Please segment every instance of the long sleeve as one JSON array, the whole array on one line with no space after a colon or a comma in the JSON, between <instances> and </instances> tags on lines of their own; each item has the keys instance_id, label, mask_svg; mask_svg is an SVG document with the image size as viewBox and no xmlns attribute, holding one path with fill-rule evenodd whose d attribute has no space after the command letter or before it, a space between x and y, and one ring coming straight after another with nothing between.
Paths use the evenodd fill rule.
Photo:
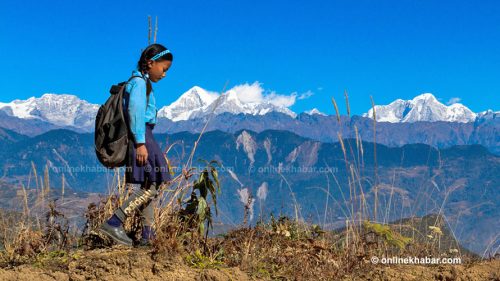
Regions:
<instances>
[{"instance_id":1,"label":"long sleeve","mask_svg":"<svg viewBox=\"0 0 500 281\"><path fill-rule=\"evenodd\" d=\"M153 91L152 91L149 96L149 102L147 106L145 118L146 118L146 123L155 124L156 124L157 120L156 119L157 111L156 104L156 100Z\"/></svg>"},{"instance_id":2,"label":"long sleeve","mask_svg":"<svg viewBox=\"0 0 500 281\"><path fill-rule=\"evenodd\" d=\"M146 96L146 85L145 81L141 78L135 78L128 84L129 102L128 107L128 111L130 126L131 131L134 136L136 143L145 143L145 130Z\"/></svg>"}]
</instances>

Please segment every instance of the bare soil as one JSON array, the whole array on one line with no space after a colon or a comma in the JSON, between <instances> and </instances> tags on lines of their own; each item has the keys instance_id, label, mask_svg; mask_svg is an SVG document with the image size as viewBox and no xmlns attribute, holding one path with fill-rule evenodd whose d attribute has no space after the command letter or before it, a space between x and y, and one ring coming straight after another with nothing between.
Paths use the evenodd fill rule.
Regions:
<instances>
[{"instance_id":1,"label":"bare soil","mask_svg":"<svg viewBox=\"0 0 500 281\"><path fill-rule=\"evenodd\" d=\"M243 271L238 267L230 267L222 266L212 269L200 269L189 267L180 255L172 256L162 256L153 254L151 250L138 248L134 249L115 247L115 248L73 252L65 259L46 260L33 264L27 264L9 268L0 268L0 280L22 280L31 281L38 280L42 281L49 280L127 280L262 280L266 279ZM411 265L393 265L389 266L379 265L375 266L368 263L349 275L343 276L341 280L385 280L389 281L402 280L406 281L415 280L500 280L500 260L491 260L460 265L439 265L435 266ZM296 278L282 277L281 280L301 280ZM323 280L320 275L316 280Z\"/></svg>"}]
</instances>

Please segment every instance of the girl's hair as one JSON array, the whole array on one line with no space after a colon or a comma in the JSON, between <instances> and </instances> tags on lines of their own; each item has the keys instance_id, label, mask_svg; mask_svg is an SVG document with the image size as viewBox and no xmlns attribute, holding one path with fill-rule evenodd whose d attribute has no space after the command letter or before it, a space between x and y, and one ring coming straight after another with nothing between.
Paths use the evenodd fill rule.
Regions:
<instances>
[{"instance_id":1,"label":"girl's hair","mask_svg":"<svg viewBox=\"0 0 500 281\"><path fill-rule=\"evenodd\" d=\"M160 44L151 44L143 51L139 60L137 64L137 69L142 72L146 72L149 70L147 65L148 61L156 55L166 50L167 50L167 48ZM156 61L172 61L174 56L170 53L168 53L155 60Z\"/></svg>"}]
</instances>

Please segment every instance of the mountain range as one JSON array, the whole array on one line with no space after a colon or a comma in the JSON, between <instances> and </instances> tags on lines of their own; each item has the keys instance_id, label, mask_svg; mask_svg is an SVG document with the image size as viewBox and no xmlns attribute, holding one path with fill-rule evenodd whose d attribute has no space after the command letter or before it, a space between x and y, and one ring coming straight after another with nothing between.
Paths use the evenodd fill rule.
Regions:
<instances>
[{"instance_id":1,"label":"mountain range","mask_svg":"<svg viewBox=\"0 0 500 281\"><path fill-rule=\"evenodd\" d=\"M196 85L184 93L173 103L160 109L158 113L159 121L155 129L156 133L174 133L186 131L196 133L202 129L211 113L216 114L207 127L208 131L219 130L232 133L245 129L260 132L267 130L280 130L289 131L304 137L323 142L337 142L339 137L352 138L359 136L362 140L371 141L392 146L400 146L413 143L422 143L442 148L458 145L479 144L484 146L494 153L500 154L500 113L491 110L475 113L463 105L457 103L447 106L438 101L433 95L428 93L420 95L411 100L397 100L387 105L375 105L376 129L372 120L374 113L372 108L361 116L337 116L324 114L315 108L300 114L296 114L286 107L264 100L260 102L244 102L242 98L247 94L244 90L234 88L222 94L208 91ZM94 127L94 116L100 105L90 103L73 95L63 94L45 94L39 98L32 97L26 100L17 100L7 103L0 103L0 128L10 129L22 135L35 136L56 129L68 129L79 132L92 132Z\"/></svg>"},{"instance_id":2,"label":"mountain range","mask_svg":"<svg viewBox=\"0 0 500 281\"><path fill-rule=\"evenodd\" d=\"M299 115L282 105L276 105L270 101L248 102L243 101L241 97L246 94L233 89L221 94L208 91L196 85L187 91L171 104L160 108L158 112L158 117L167 119L174 122L205 118L212 113L219 115L223 113L262 116L271 113L282 113L294 119ZM99 106L80 99L76 96L65 94L45 94L38 98L32 97L26 100L17 100L7 103L0 103L0 110L10 116L25 120L37 120L49 123L53 126L74 128L84 131L93 131L94 119ZM387 105L375 105L376 118L378 122L404 123L421 122L435 122L439 121L468 123L488 118L496 118L500 113L490 110L478 113L474 113L464 105L457 103L447 106L438 101L432 94L427 93L418 96L411 100L403 100L399 99ZM310 115L326 115L315 108L303 113ZM364 117L373 118L373 108L361 115Z\"/></svg>"},{"instance_id":3,"label":"mountain range","mask_svg":"<svg viewBox=\"0 0 500 281\"><path fill-rule=\"evenodd\" d=\"M32 97L26 100L17 100L7 103L0 103L0 110L4 112L8 115L22 119L31 120L38 120L46 122L58 127L71 127L85 129L93 127L95 118L99 105L92 104L73 95L63 94L45 94L38 98Z\"/></svg>"},{"instance_id":4,"label":"mountain range","mask_svg":"<svg viewBox=\"0 0 500 281\"><path fill-rule=\"evenodd\" d=\"M389 122L393 123L400 122L436 121L459 122L465 123L476 121L478 114L473 112L465 106L459 103L455 103L451 105L447 106L441 103L430 93L426 93L421 95L420 95L411 100L406 100L398 99L388 105L382 106L379 105L375 106L375 115L378 122ZM371 109L362 116L373 118L373 109ZM485 115L482 113L478 115Z\"/></svg>"},{"instance_id":5,"label":"mountain range","mask_svg":"<svg viewBox=\"0 0 500 281\"><path fill-rule=\"evenodd\" d=\"M387 106L375 106L375 115L378 121L376 127L372 120L373 116L372 108L362 116L345 116L327 115L314 108L298 115L285 107L264 100L260 102L243 102L241 97L245 95L244 91L232 89L221 95L217 93L207 91L199 87L193 87L171 104L160 109L158 113L158 123L155 129L155 133L173 133L185 131L196 133L203 129L212 111L214 114L206 130L219 130L232 133L244 129L260 132L267 130L284 130L322 142L337 142L339 136L353 138L357 136L366 141L372 141L391 146L398 146L414 143L422 143L442 148L458 145L479 144L484 146L494 153L500 154L500 113L490 110L478 113L474 113L461 104L445 105L441 103L431 94L423 94L407 101L397 100ZM98 107L71 95L44 94L41 98L31 98L24 101L18 100L8 103L0 103L0 127L12 130L25 135L34 136L56 129L68 129L79 132L92 132L94 128L93 118Z\"/></svg>"}]
</instances>

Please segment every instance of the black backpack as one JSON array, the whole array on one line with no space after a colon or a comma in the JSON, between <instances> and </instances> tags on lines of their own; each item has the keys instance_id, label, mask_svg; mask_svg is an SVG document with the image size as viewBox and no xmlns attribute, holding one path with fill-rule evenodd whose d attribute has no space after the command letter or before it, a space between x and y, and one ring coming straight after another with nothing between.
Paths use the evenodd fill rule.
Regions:
<instances>
[{"instance_id":1,"label":"black backpack","mask_svg":"<svg viewBox=\"0 0 500 281\"><path fill-rule=\"evenodd\" d=\"M123 102L125 86L132 78L141 76L133 76L127 81L112 86L110 90L111 95L108 99L105 104L101 105L97 113L95 123L95 149L98 160L107 168L112 168L124 166L126 164L129 139L129 130L128 123L125 117L123 107Z\"/></svg>"}]
</instances>

